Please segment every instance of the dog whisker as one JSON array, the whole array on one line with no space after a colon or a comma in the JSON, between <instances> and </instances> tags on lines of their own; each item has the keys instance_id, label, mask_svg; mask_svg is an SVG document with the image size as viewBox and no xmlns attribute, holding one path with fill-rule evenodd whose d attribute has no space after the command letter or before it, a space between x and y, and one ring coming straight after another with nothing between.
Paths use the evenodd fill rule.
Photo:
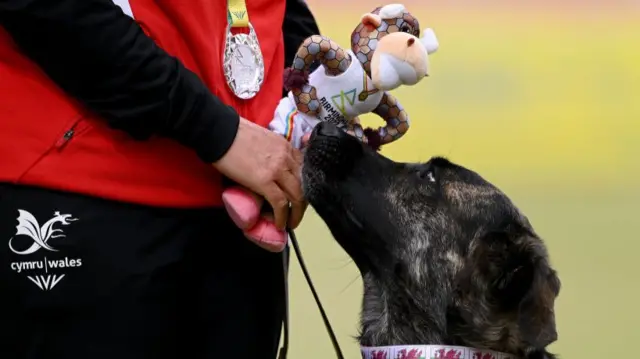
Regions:
<instances>
[{"instance_id":1,"label":"dog whisker","mask_svg":"<svg viewBox=\"0 0 640 359\"><path fill-rule=\"evenodd\" d=\"M343 258L338 261L342 262L339 266L331 268L336 270L339 269L343 269L350 265L354 263L352 259L348 257L347 258Z\"/></svg>"},{"instance_id":2,"label":"dog whisker","mask_svg":"<svg viewBox=\"0 0 640 359\"><path fill-rule=\"evenodd\" d=\"M352 279L339 293L342 294L354 284L360 277L362 276L358 275Z\"/></svg>"}]
</instances>

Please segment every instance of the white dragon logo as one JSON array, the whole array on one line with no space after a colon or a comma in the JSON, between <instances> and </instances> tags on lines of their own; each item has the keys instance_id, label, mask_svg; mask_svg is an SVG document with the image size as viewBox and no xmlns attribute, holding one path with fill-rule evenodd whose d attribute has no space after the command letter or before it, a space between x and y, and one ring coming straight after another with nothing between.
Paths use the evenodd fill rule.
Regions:
<instances>
[{"instance_id":1,"label":"white dragon logo","mask_svg":"<svg viewBox=\"0 0 640 359\"><path fill-rule=\"evenodd\" d=\"M68 225L72 222L79 219L73 218L71 214L62 214L58 211L54 212L54 217L47 221L40 227L38 222L32 214L26 211L18 209L19 214L16 235L9 240L9 248L15 253L21 255L26 255L34 253L41 248L54 252L58 251L46 243L52 238L65 237L62 229L57 229L53 228L54 224L59 223L62 225ZM29 236L33 241L32 245L24 251L18 251L12 246L12 242L15 237L21 235Z\"/></svg>"}]
</instances>

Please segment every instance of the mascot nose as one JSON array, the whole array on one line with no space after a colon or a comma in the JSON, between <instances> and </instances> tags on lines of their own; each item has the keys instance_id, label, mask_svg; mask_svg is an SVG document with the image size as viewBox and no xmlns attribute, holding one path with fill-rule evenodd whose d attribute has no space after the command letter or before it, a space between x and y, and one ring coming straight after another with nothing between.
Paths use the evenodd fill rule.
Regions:
<instances>
[{"instance_id":1,"label":"mascot nose","mask_svg":"<svg viewBox=\"0 0 640 359\"><path fill-rule=\"evenodd\" d=\"M341 130L335 125L329 122L320 122L316 127L314 132L316 132L316 134L320 136L331 137L339 137L341 134Z\"/></svg>"},{"instance_id":2,"label":"mascot nose","mask_svg":"<svg viewBox=\"0 0 640 359\"><path fill-rule=\"evenodd\" d=\"M409 38L407 41L407 46L409 46L409 47L413 45L415 41L415 39L413 38Z\"/></svg>"}]
</instances>

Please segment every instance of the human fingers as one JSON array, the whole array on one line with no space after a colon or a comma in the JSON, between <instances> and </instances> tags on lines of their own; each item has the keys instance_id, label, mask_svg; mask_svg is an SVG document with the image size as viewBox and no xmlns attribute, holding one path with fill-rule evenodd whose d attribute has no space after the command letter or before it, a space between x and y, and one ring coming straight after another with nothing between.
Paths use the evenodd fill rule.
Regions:
<instances>
[{"instance_id":1,"label":"human fingers","mask_svg":"<svg viewBox=\"0 0 640 359\"><path fill-rule=\"evenodd\" d=\"M288 224L291 229L297 228L300 224L308 207L308 202L306 201L299 202L301 203L291 205Z\"/></svg>"},{"instance_id":2,"label":"human fingers","mask_svg":"<svg viewBox=\"0 0 640 359\"><path fill-rule=\"evenodd\" d=\"M273 210L274 219L274 223L278 229L285 229L287 223L289 212L289 202L283 190L273 181L265 190L265 198L271 206Z\"/></svg>"},{"instance_id":3,"label":"human fingers","mask_svg":"<svg viewBox=\"0 0 640 359\"><path fill-rule=\"evenodd\" d=\"M302 160L302 156L299 150L293 150L291 158L288 161L289 170L281 172L280 175L276 181L279 186L284 192L291 204L291 208L288 225L293 226L291 225L297 226L301 220L306 208L302 188L302 183L300 177L300 163Z\"/></svg>"},{"instance_id":4,"label":"human fingers","mask_svg":"<svg viewBox=\"0 0 640 359\"><path fill-rule=\"evenodd\" d=\"M292 171L288 170L282 172L280 176L275 181L284 193L287 198L292 204L297 203L304 201L304 197L302 191L302 184L301 180L299 176L299 171L297 171L295 175Z\"/></svg>"},{"instance_id":5,"label":"human fingers","mask_svg":"<svg viewBox=\"0 0 640 359\"><path fill-rule=\"evenodd\" d=\"M308 145L311 135L311 133L304 134L301 140L301 147L304 148Z\"/></svg>"},{"instance_id":6,"label":"human fingers","mask_svg":"<svg viewBox=\"0 0 640 359\"><path fill-rule=\"evenodd\" d=\"M296 149L292 149L292 157L291 155L293 162L288 164L290 165L289 166L294 174L295 172L300 170L300 166L302 165L304 157L302 153L302 151Z\"/></svg>"}]
</instances>

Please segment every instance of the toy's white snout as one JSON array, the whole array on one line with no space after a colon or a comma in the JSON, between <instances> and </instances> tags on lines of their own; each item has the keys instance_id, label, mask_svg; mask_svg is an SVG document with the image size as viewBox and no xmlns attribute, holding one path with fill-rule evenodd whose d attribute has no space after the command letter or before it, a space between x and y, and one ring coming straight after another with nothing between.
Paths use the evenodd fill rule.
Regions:
<instances>
[{"instance_id":1,"label":"toy's white snout","mask_svg":"<svg viewBox=\"0 0 640 359\"><path fill-rule=\"evenodd\" d=\"M397 57L383 53L377 58L379 73L378 71L379 76L374 80L376 87L385 90L391 90L403 85L414 85L425 75L416 73L416 69L409 63L399 59Z\"/></svg>"}]
</instances>

